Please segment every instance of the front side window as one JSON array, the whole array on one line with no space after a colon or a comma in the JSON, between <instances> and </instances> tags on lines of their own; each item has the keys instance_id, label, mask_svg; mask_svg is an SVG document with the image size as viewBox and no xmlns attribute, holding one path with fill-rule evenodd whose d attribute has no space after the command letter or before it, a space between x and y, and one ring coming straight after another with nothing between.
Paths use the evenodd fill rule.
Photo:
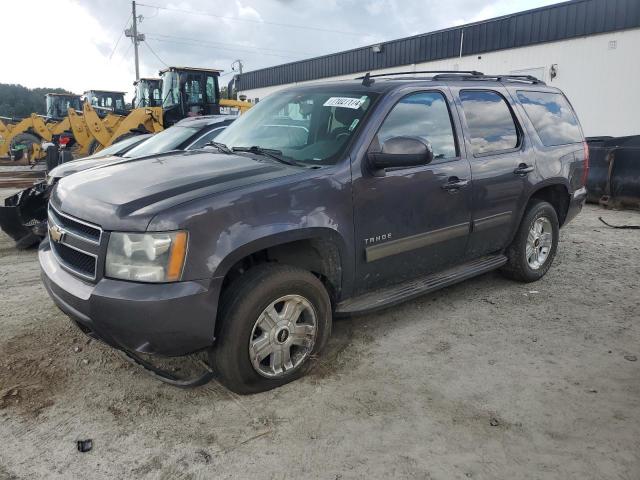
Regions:
<instances>
[{"instance_id":1,"label":"front side window","mask_svg":"<svg viewBox=\"0 0 640 480\"><path fill-rule=\"evenodd\" d=\"M561 93L528 91L518 91L517 95L541 140L545 146L552 146L583 142L583 136L575 114L565 97Z\"/></svg>"},{"instance_id":2,"label":"front side window","mask_svg":"<svg viewBox=\"0 0 640 480\"><path fill-rule=\"evenodd\" d=\"M326 91L316 90L308 92L292 91L285 91L274 93L249 110L220 134L216 141L226 144L229 148L238 147L248 148L254 146L281 151L283 157L298 162L325 164L333 164L337 162L350 140L354 136L377 95L373 92L362 92L344 91L332 89Z\"/></svg>"},{"instance_id":3,"label":"front side window","mask_svg":"<svg viewBox=\"0 0 640 480\"><path fill-rule=\"evenodd\" d=\"M457 157L456 144L451 119L445 97L440 92L421 92L406 96L395 105L383 123L378 133L378 140L381 144L389 138L400 136L418 137L432 146L434 159L448 159Z\"/></svg>"},{"instance_id":4,"label":"front side window","mask_svg":"<svg viewBox=\"0 0 640 480\"><path fill-rule=\"evenodd\" d=\"M518 147L518 132L511 111L504 98L499 94L493 91L468 90L460 92L460 97L471 140L473 155L498 152Z\"/></svg>"}]
</instances>

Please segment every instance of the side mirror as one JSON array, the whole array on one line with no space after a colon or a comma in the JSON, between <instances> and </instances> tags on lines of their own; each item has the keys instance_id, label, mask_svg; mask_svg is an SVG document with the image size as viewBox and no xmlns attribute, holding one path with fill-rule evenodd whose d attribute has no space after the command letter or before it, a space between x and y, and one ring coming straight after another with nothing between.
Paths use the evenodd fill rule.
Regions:
<instances>
[{"instance_id":1,"label":"side mirror","mask_svg":"<svg viewBox=\"0 0 640 480\"><path fill-rule=\"evenodd\" d=\"M377 170L382 170L390 168L407 167L426 165L430 163L433 159L433 152L431 146L419 137L398 136L390 138L383 143L379 151L369 152L368 156L370 164Z\"/></svg>"}]
</instances>

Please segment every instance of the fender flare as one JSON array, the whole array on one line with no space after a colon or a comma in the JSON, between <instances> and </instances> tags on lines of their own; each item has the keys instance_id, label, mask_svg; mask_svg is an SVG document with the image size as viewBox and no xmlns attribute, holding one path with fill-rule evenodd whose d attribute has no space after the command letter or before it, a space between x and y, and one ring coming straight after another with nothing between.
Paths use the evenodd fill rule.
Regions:
<instances>
[{"instance_id":1,"label":"fender flare","mask_svg":"<svg viewBox=\"0 0 640 480\"><path fill-rule=\"evenodd\" d=\"M344 274L350 270L344 261L349 257L347 250L347 244L338 231L327 227L307 227L305 228L296 228L274 233L268 236L257 238L243 244L226 255L218 264L212 278L217 278L226 276L231 268L242 259L250 255L265 249L296 241L305 240L320 240L329 242L337 247L339 256L340 268L342 275L342 285L345 281Z\"/></svg>"}]
</instances>

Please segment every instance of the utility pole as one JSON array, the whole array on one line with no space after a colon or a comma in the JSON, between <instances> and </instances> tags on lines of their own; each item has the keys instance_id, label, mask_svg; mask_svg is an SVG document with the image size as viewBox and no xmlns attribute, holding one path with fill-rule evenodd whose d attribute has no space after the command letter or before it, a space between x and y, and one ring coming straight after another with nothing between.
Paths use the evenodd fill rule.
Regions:
<instances>
[{"instance_id":1,"label":"utility pole","mask_svg":"<svg viewBox=\"0 0 640 480\"><path fill-rule=\"evenodd\" d=\"M125 36L131 38L133 42L134 46L135 69L136 79L138 81L140 77L139 72L139 58L138 47L139 43L145 40L145 34L139 34L137 28L137 24L138 18L136 12L136 2L132 0L132 27L125 30Z\"/></svg>"},{"instance_id":2,"label":"utility pole","mask_svg":"<svg viewBox=\"0 0 640 480\"><path fill-rule=\"evenodd\" d=\"M241 60L237 58L231 65L232 70L236 72L236 65L239 73L235 77L234 86L235 86L237 85L238 81L242 75L243 71L243 64ZM238 95L239 93L236 87L236 93L235 97L237 101L238 99Z\"/></svg>"}]
</instances>

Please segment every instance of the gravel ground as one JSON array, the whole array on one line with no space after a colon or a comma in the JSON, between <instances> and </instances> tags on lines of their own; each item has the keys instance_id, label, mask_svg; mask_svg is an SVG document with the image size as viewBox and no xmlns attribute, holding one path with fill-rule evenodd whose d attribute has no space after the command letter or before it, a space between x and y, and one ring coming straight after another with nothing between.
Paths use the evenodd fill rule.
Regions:
<instances>
[{"instance_id":1,"label":"gravel ground","mask_svg":"<svg viewBox=\"0 0 640 480\"><path fill-rule=\"evenodd\" d=\"M161 384L122 359L110 349L81 335L51 303L40 283L35 251L17 252L4 234L0 234L0 465L0 478L320 478L329 480L354 478L495 479L640 479L640 283L640 230L614 230L598 222L599 214L612 223L640 223L639 213L607 211L590 206L562 232L558 256L546 278L532 285L513 283L494 272L380 313L336 321L329 349L309 377L271 392L245 397L234 395L217 384L186 391ZM79 454L76 440L92 438L93 450Z\"/></svg>"}]
</instances>

